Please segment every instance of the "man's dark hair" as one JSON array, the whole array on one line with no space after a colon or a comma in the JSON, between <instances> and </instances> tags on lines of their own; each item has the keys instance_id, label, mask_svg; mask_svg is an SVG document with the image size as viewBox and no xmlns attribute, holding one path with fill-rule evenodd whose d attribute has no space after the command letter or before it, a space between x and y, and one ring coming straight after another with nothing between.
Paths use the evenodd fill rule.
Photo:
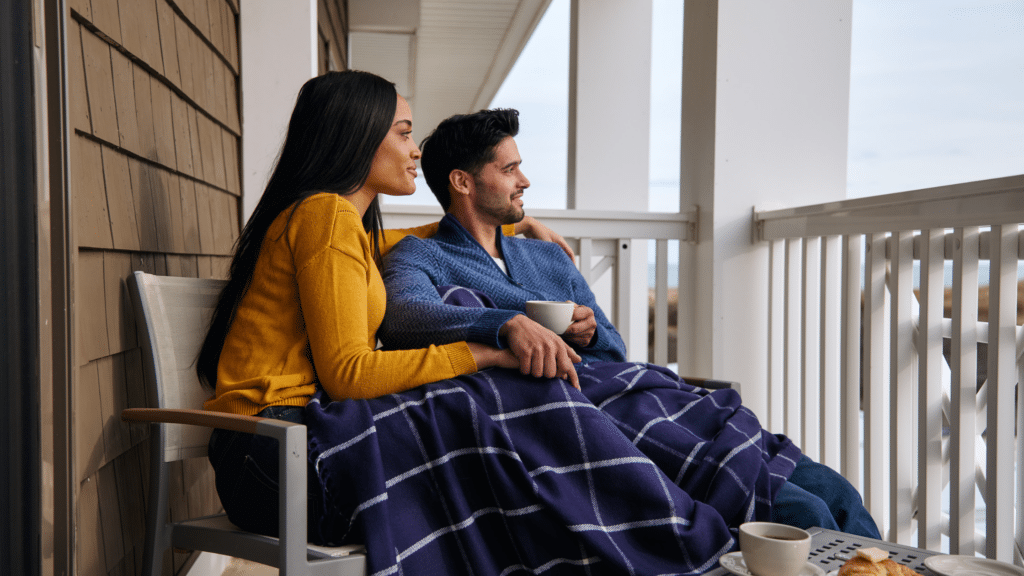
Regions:
<instances>
[{"instance_id":1,"label":"man's dark hair","mask_svg":"<svg viewBox=\"0 0 1024 576\"><path fill-rule=\"evenodd\" d=\"M484 165L493 160L495 147L507 137L517 135L519 128L518 111L514 109L491 109L469 114L451 116L439 124L436 129L423 140L420 146L422 152L421 166L426 182L446 212L450 209L449 175L454 170L463 170L475 176Z\"/></svg>"}]
</instances>

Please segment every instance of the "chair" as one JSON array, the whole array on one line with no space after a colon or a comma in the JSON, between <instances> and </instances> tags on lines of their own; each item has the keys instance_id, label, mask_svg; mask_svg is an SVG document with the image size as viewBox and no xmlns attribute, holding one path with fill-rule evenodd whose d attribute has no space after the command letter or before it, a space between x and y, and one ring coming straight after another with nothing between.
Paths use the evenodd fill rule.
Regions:
<instances>
[{"instance_id":1,"label":"chair","mask_svg":"<svg viewBox=\"0 0 1024 576\"><path fill-rule=\"evenodd\" d=\"M151 423L150 490L143 574L160 575L163 556L170 547L223 554L277 567L282 576L318 575L353 576L365 574L365 557L362 546L323 547L306 544L306 515L307 433L303 425L278 420L202 411L201 404L209 395L196 376L194 363L224 281L157 276L135 271L128 281L139 331L149 397L156 408L132 408L122 411L122 420ZM278 440L280 464L279 539L247 532L233 525L223 514L168 523L168 463L192 457L205 457L212 427L270 436Z\"/></svg>"}]
</instances>

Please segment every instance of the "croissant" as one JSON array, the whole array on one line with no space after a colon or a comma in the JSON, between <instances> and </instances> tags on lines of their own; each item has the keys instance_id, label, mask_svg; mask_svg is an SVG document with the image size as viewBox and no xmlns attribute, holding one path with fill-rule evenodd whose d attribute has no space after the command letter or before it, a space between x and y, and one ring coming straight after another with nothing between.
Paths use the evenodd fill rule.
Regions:
<instances>
[{"instance_id":1,"label":"croissant","mask_svg":"<svg viewBox=\"0 0 1024 576\"><path fill-rule=\"evenodd\" d=\"M906 566L889 559L887 553L876 548L858 550L858 555L845 562L838 572L838 576L923 576Z\"/></svg>"}]
</instances>

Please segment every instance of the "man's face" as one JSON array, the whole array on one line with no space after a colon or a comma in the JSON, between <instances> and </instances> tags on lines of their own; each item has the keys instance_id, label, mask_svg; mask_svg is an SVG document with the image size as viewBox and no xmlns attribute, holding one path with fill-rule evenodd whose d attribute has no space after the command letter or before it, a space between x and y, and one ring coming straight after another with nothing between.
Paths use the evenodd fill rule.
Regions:
<instances>
[{"instance_id":1,"label":"man's face","mask_svg":"<svg viewBox=\"0 0 1024 576\"><path fill-rule=\"evenodd\" d=\"M519 168L522 162L516 143L510 135L504 139L495 147L493 160L484 165L473 177L474 189L471 199L472 207L478 215L488 217L494 220L496 225L516 223L523 219L524 215L522 196L525 189L531 184Z\"/></svg>"}]
</instances>

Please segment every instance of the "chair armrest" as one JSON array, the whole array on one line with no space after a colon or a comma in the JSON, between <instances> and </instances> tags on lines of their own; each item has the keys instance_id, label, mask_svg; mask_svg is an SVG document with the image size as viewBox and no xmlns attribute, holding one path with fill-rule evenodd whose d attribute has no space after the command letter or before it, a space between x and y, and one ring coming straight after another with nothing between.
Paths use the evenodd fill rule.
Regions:
<instances>
[{"instance_id":1,"label":"chair armrest","mask_svg":"<svg viewBox=\"0 0 1024 576\"><path fill-rule=\"evenodd\" d=\"M147 408L130 408L122 411L121 419L125 421L149 423L162 423L196 425L212 428L218 428L253 434L257 433L257 425L267 419L264 418L203 410Z\"/></svg>"},{"instance_id":2,"label":"chair armrest","mask_svg":"<svg viewBox=\"0 0 1024 576\"><path fill-rule=\"evenodd\" d=\"M681 378L687 383L696 386L702 387L708 389L732 389L738 392L740 391L740 383L738 382L696 377L682 376Z\"/></svg>"},{"instance_id":3,"label":"chair armrest","mask_svg":"<svg viewBox=\"0 0 1024 576\"><path fill-rule=\"evenodd\" d=\"M121 420L136 422L195 425L269 436L278 439L279 480L279 536L280 542L278 564L281 573L297 573L306 569L307 513L306 427L302 424L274 419L201 410L145 408L130 408L122 411Z\"/></svg>"}]
</instances>

